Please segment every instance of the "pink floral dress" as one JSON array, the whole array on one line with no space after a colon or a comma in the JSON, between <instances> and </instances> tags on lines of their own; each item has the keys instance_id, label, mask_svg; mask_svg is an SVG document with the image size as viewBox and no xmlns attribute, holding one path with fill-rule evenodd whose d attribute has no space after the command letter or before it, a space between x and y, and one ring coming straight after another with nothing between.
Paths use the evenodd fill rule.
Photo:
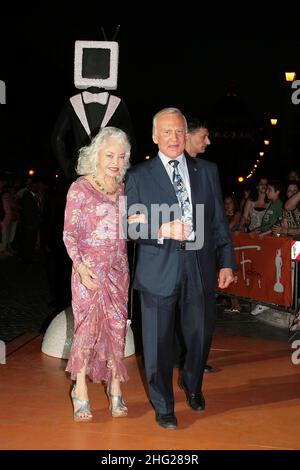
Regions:
<instances>
[{"instance_id":1,"label":"pink floral dress","mask_svg":"<svg viewBox=\"0 0 300 470\"><path fill-rule=\"evenodd\" d=\"M68 253L73 262L72 277L72 305L74 317L74 338L66 371L70 372L73 380L84 365L87 364L87 374L92 381L110 383L112 376L112 369L115 369L115 377L121 381L128 380L126 369L122 361L124 353L127 313L129 278L126 241L119 231L122 213L120 199L123 194L124 186L120 183L117 201L113 201L95 189L85 177L79 177L69 188L66 206L63 239ZM97 291L88 289L82 284L77 268L82 261L98 276L94 281L100 285Z\"/></svg>"}]
</instances>

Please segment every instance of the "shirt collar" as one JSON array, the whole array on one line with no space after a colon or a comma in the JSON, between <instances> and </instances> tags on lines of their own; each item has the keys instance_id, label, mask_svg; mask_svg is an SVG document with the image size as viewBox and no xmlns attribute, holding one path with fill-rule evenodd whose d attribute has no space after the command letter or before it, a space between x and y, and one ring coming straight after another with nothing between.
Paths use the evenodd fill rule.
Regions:
<instances>
[{"instance_id":1,"label":"shirt collar","mask_svg":"<svg viewBox=\"0 0 300 470\"><path fill-rule=\"evenodd\" d=\"M168 164L168 162L173 160L165 155L161 152L159 150L158 154L163 163L166 168ZM185 164L185 157L183 153L176 158L177 161L179 161L179 164Z\"/></svg>"}]
</instances>

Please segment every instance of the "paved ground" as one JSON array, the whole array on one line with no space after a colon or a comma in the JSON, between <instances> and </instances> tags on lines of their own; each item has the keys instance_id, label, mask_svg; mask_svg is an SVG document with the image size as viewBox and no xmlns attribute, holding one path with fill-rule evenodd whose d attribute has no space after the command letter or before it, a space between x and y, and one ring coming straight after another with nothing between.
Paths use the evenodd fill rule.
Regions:
<instances>
[{"instance_id":1,"label":"paved ground","mask_svg":"<svg viewBox=\"0 0 300 470\"><path fill-rule=\"evenodd\" d=\"M250 315L250 303L243 303L241 314L227 314L223 312L223 308L218 308L218 317L216 330L221 332L226 335L231 335L261 339L284 341L288 341L289 337L288 328L280 328L264 322L257 316ZM282 315L287 315L286 313L282 312Z\"/></svg>"},{"instance_id":2,"label":"paved ground","mask_svg":"<svg viewBox=\"0 0 300 470\"><path fill-rule=\"evenodd\" d=\"M56 313L62 310L62 300L59 307L51 306L49 288L46 272L41 257L37 256L34 262L29 265L24 263L15 257L0 258L0 339L7 342L25 332L34 331L43 331ZM217 330L226 335L233 335L283 341L288 341L288 328L279 328L265 323L250 314L250 304L244 303L241 314L225 314L222 307L218 308ZM138 314L134 311L132 320L138 322ZM70 304L66 296L65 306Z\"/></svg>"},{"instance_id":3,"label":"paved ground","mask_svg":"<svg viewBox=\"0 0 300 470\"><path fill-rule=\"evenodd\" d=\"M40 331L53 310L49 305L50 299L46 272L42 265L41 261L38 257L32 264L26 264L16 257L10 257L6 258L0 258L0 339L6 342L11 340L23 333L29 331Z\"/></svg>"}]
</instances>

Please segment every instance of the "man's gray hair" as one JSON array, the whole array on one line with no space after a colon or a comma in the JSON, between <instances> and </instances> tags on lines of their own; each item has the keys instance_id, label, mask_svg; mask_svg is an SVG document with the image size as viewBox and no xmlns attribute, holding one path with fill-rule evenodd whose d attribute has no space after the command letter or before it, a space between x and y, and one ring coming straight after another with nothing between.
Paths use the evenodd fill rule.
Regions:
<instances>
[{"instance_id":1,"label":"man's gray hair","mask_svg":"<svg viewBox=\"0 0 300 470\"><path fill-rule=\"evenodd\" d=\"M152 132L153 134L156 130L156 125L157 119L161 116L165 114L176 114L180 115L183 119L185 124L185 129L187 133L188 126L187 128L187 121L185 117L182 113L180 109L174 107L170 107L168 108L164 108L158 112L154 115L153 120Z\"/></svg>"}]
</instances>

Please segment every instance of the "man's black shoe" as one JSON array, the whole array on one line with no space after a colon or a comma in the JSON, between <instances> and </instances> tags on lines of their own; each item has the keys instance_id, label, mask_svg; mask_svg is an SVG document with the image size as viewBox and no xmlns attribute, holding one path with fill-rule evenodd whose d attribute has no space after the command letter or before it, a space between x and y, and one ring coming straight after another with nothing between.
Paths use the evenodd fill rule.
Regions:
<instances>
[{"instance_id":1,"label":"man's black shoe","mask_svg":"<svg viewBox=\"0 0 300 470\"><path fill-rule=\"evenodd\" d=\"M180 388L182 388L185 392L188 405L195 411L200 412L198 411L203 411L205 408L205 400L203 395L202 392L194 393L189 392L189 391L186 387L183 381L182 380L179 384Z\"/></svg>"},{"instance_id":2,"label":"man's black shoe","mask_svg":"<svg viewBox=\"0 0 300 470\"><path fill-rule=\"evenodd\" d=\"M177 419L174 414L175 413L161 414L157 412L156 413L156 422L162 427L168 429L173 429L177 428Z\"/></svg>"},{"instance_id":3,"label":"man's black shoe","mask_svg":"<svg viewBox=\"0 0 300 470\"><path fill-rule=\"evenodd\" d=\"M205 373L209 373L214 372L214 368L208 364L206 364L204 370Z\"/></svg>"}]
</instances>

